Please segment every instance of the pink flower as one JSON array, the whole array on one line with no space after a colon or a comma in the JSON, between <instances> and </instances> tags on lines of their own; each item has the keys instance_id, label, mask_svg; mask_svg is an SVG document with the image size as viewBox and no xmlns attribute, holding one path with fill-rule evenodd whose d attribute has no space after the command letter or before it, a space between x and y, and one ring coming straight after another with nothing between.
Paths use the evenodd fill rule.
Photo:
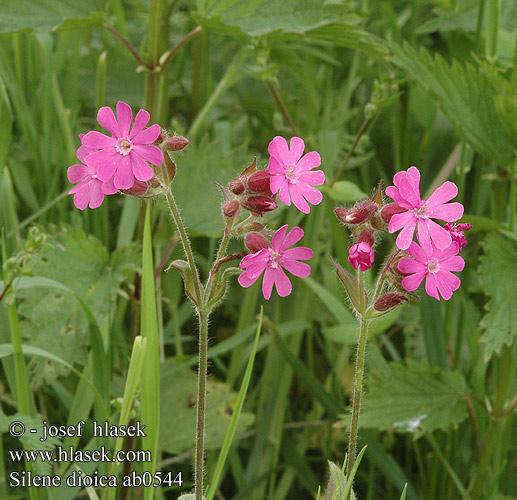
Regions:
<instances>
[{"instance_id":1,"label":"pink flower","mask_svg":"<svg viewBox=\"0 0 517 500\"><path fill-rule=\"evenodd\" d=\"M358 243L353 245L349 250L349 256L348 260L354 269L360 269L360 271L365 271L368 269L370 269L374 260L374 251L368 243L364 241Z\"/></svg>"},{"instance_id":2,"label":"pink flower","mask_svg":"<svg viewBox=\"0 0 517 500\"><path fill-rule=\"evenodd\" d=\"M279 193L279 199L288 206L293 202L298 209L306 214L310 212L310 208L307 202L317 206L322 200L322 193L312 186L322 185L326 180L322 170L311 171L312 169L321 165L321 159L319 153L312 151L302 157L305 146L304 141L297 137L293 137L290 142L290 148L288 148L287 142L283 137L277 136L269 143L268 150L271 156L269 162L268 171L271 175L270 186L273 194Z\"/></svg>"},{"instance_id":3,"label":"pink flower","mask_svg":"<svg viewBox=\"0 0 517 500\"><path fill-rule=\"evenodd\" d=\"M450 271L458 272L463 270L465 264L464 259L457 255L460 250L459 244L453 241L447 249L438 249L433 243L425 244L421 247L416 242L412 242L406 252L414 258L402 258L398 263L398 268L400 272L408 275L402 279L402 285L406 291L413 291L417 289L424 278L426 278L425 289L428 295L440 300L438 291L445 300L449 300L452 296L452 292L458 289L461 283L459 278Z\"/></svg>"},{"instance_id":4,"label":"pink flower","mask_svg":"<svg viewBox=\"0 0 517 500\"><path fill-rule=\"evenodd\" d=\"M463 247L467 245L467 241L465 237L464 232L471 229L472 225L468 223L459 223L455 222L451 224L447 223L443 226L445 230L449 231L451 236L452 240L458 243L460 247L460 252Z\"/></svg>"},{"instance_id":5,"label":"pink flower","mask_svg":"<svg viewBox=\"0 0 517 500\"><path fill-rule=\"evenodd\" d=\"M154 165L160 165L163 161L163 154L159 147L151 145L160 135L160 126L156 124L144 130L150 118L149 113L142 109L137 113L131 132L130 131L133 115L130 106L123 102L118 102L116 106L118 121L110 107L102 107L99 111L97 117L99 124L111 133L112 138L96 131L90 131L82 138L83 146L96 150L88 158L88 164L97 170L99 180L106 182L113 178L114 186L118 189L128 189L132 187L136 179L144 182L151 179L154 173L148 162Z\"/></svg>"},{"instance_id":6,"label":"pink flower","mask_svg":"<svg viewBox=\"0 0 517 500\"><path fill-rule=\"evenodd\" d=\"M386 187L386 194L390 197L402 208L406 210L402 213L394 213L390 220L388 230L392 233L402 229L397 238L396 243L399 249L406 250L410 246L416 225L418 239L421 244L425 240L432 240L438 249L446 249L451 245L452 239L450 233L431 219L438 219L453 222L462 217L464 208L462 204L456 202L452 203L445 203L457 195L457 187L454 183L447 181L437 188L427 200L421 200L419 191L420 173L416 167L411 167L406 171L397 172L394 177L394 186Z\"/></svg>"},{"instance_id":7,"label":"pink flower","mask_svg":"<svg viewBox=\"0 0 517 500\"><path fill-rule=\"evenodd\" d=\"M113 181L102 182L97 175L97 169L89 165L86 160L93 150L85 146L81 146L77 151L77 155L78 159L87 165L76 164L69 167L67 173L68 178L71 183L79 183L67 193L74 195L74 204L78 209L83 210L88 206L92 209L99 207L103 203L104 195L116 194L117 188L113 185ZM83 136L81 133L80 137L82 140Z\"/></svg>"},{"instance_id":8,"label":"pink flower","mask_svg":"<svg viewBox=\"0 0 517 500\"><path fill-rule=\"evenodd\" d=\"M250 287L264 272L264 276L262 288L265 299L270 299L274 284L280 297L284 297L290 294L292 290L292 285L284 270L285 269L294 275L300 277L306 277L310 275L311 270L309 265L298 260L307 260L313 257L313 251L309 248L303 247L289 248L300 240L305 233L300 227L295 227L286 235L288 225L283 225L275 234L272 239L272 245L261 249L257 252L246 256L241 260L240 267L246 270L237 278L241 286Z\"/></svg>"}]
</instances>

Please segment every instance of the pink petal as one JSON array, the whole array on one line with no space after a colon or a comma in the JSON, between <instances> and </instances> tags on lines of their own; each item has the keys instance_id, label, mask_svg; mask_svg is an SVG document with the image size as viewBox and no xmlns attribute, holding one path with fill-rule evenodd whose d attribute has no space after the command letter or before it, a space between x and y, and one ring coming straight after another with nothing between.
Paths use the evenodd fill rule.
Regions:
<instances>
[{"instance_id":1,"label":"pink petal","mask_svg":"<svg viewBox=\"0 0 517 500\"><path fill-rule=\"evenodd\" d=\"M289 295L292 291L292 285L289 279L281 267L275 269L267 268L271 269L273 278L275 283L278 294L281 297L285 297Z\"/></svg>"},{"instance_id":2,"label":"pink petal","mask_svg":"<svg viewBox=\"0 0 517 500\"><path fill-rule=\"evenodd\" d=\"M97 151L98 150L94 149L81 145L78 149L76 153L77 158L83 163L86 163L86 158L92 153Z\"/></svg>"},{"instance_id":3,"label":"pink petal","mask_svg":"<svg viewBox=\"0 0 517 500\"><path fill-rule=\"evenodd\" d=\"M433 251L431 244L431 237L429 231L429 223L428 225L429 220L417 219L417 238L420 244L425 251L427 255L431 255Z\"/></svg>"},{"instance_id":4,"label":"pink petal","mask_svg":"<svg viewBox=\"0 0 517 500\"><path fill-rule=\"evenodd\" d=\"M437 285L440 292L445 300L449 300L452 296L452 292L458 289L461 284L460 279L455 275L447 271L441 271L436 274Z\"/></svg>"},{"instance_id":5,"label":"pink petal","mask_svg":"<svg viewBox=\"0 0 517 500\"><path fill-rule=\"evenodd\" d=\"M398 189L394 186L388 186L385 191L386 195L390 197L401 207L406 209L410 209L414 208L411 203L407 202L406 200L402 198Z\"/></svg>"},{"instance_id":6,"label":"pink petal","mask_svg":"<svg viewBox=\"0 0 517 500\"><path fill-rule=\"evenodd\" d=\"M149 166L147 162L137 154L130 154L129 157L131 161L132 172L134 177L140 181L145 181L149 180L153 177L154 173L153 169Z\"/></svg>"},{"instance_id":7,"label":"pink petal","mask_svg":"<svg viewBox=\"0 0 517 500\"><path fill-rule=\"evenodd\" d=\"M270 179L270 188L272 193L274 194L278 192L283 186L284 190L286 190L288 186L288 182L286 178L282 175L272 175Z\"/></svg>"},{"instance_id":8,"label":"pink petal","mask_svg":"<svg viewBox=\"0 0 517 500\"><path fill-rule=\"evenodd\" d=\"M407 170L407 175L404 177L400 177L399 188L399 193L401 197L405 200L414 208L419 208L421 204L420 192L419 191L420 175L419 171L414 166Z\"/></svg>"},{"instance_id":9,"label":"pink petal","mask_svg":"<svg viewBox=\"0 0 517 500\"><path fill-rule=\"evenodd\" d=\"M463 258L459 256L454 256L440 263L440 269L444 271L452 271L459 272L463 270L465 265L465 262Z\"/></svg>"},{"instance_id":10,"label":"pink petal","mask_svg":"<svg viewBox=\"0 0 517 500\"><path fill-rule=\"evenodd\" d=\"M452 202L454 203L445 204L432 209L428 210L429 216L435 218L449 222L453 222L461 218L464 212L464 208L462 204L457 202Z\"/></svg>"},{"instance_id":11,"label":"pink petal","mask_svg":"<svg viewBox=\"0 0 517 500\"><path fill-rule=\"evenodd\" d=\"M458 194L458 190L456 184L450 181L446 181L433 192L426 202L426 206L429 208L435 208L451 200Z\"/></svg>"},{"instance_id":12,"label":"pink petal","mask_svg":"<svg viewBox=\"0 0 517 500\"><path fill-rule=\"evenodd\" d=\"M391 217L390 222L388 228L389 233L395 232L404 227L410 223L416 224L415 216L413 212L402 212L404 213L395 214Z\"/></svg>"},{"instance_id":13,"label":"pink petal","mask_svg":"<svg viewBox=\"0 0 517 500\"><path fill-rule=\"evenodd\" d=\"M246 288L250 286L257 281L257 280L260 275L255 276L254 278L250 278L247 273L248 272L243 272L240 276L239 274L238 280L239 284L243 287Z\"/></svg>"},{"instance_id":14,"label":"pink petal","mask_svg":"<svg viewBox=\"0 0 517 500\"><path fill-rule=\"evenodd\" d=\"M287 141L282 136L277 136L268 144L268 150L271 156L274 156L280 164L286 165L290 165L290 153L287 145Z\"/></svg>"},{"instance_id":15,"label":"pink petal","mask_svg":"<svg viewBox=\"0 0 517 500\"><path fill-rule=\"evenodd\" d=\"M76 191L74 195L74 204L78 209L83 210L87 207L90 200L91 186L91 180L76 186Z\"/></svg>"},{"instance_id":16,"label":"pink petal","mask_svg":"<svg viewBox=\"0 0 517 500\"><path fill-rule=\"evenodd\" d=\"M297 247L295 248L287 249L283 254L283 261L290 260L307 260L311 259L314 255L313 251L309 248L305 247Z\"/></svg>"},{"instance_id":17,"label":"pink petal","mask_svg":"<svg viewBox=\"0 0 517 500\"><path fill-rule=\"evenodd\" d=\"M159 165L164 162L163 154L160 148L154 146L138 145L134 145L132 151L130 152L130 156L134 156L135 154L141 157L145 160L154 165Z\"/></svg>"},{"instance_id":18,"label":"pink petal","mask_svg":"<svg viewBox=\"0 0 517 500\"><path fill-rule=\"evenodd\" d=\"M448 247L444 249L436 249L433 256L439 260L440 262L445 261L456 255L460 252L460 245L456 242L452 241Z\"/></svg>"},{"instance_id":19,"label":"pink petal","mask_svg":"<svg viewBox=\"0 0 517 500\"><path fill-rule=\"evenodd\" d=\"M241 260L239 267L242 268L246 268L258 262L264 262L264 266L266 266L269 258L270 253L266 251L269 250L265 248L256 253L247 255Z\"/></svg>"},{"instance_id":20,"label":"pink petal","mask_svg":"<svg viewBox=\"0 0 517 500\"><path fill-rule=\"evenodd\" d=\"M124 102L120 101L117 104L116 109L117 113L120 136L124 138L128 136L133 116L132 111L129 105Z\"/></svg>"},{"instance_id":21,"label":"pink petal","mask_svg":"<svg viewBox=\"0 0 517 500\"><path fill-rule=\"evenodd\" d=\"M114 148L113 150L103 150L93 153L88 156L88 162L93 168L97 169L97 174L99 179L104 182L108 181L113 175L122 157Z\"/></svg>"},{"instance_id":22,"label":"pink petal","mask_svg":"<svg viewBox=\"0 0 517 500\"><path fill-rule=\"evenodd\" d=\"M270 156L268 168L268 172L271 174L278 174L285 175L286 167L278 161L276 157L272 156Z\"/></svg>"},{"instance_id":23,"label":"pink petal","mask_svg":"<svg viewBox=\"0 0 517 500\"><path fill-rule=\"evenodd\" d=\"M427 264L430 258L430 254L426 253L423 248L418 245L417 243L413 242L412 242L406 250L407 253L423 264L427 267Z\"/></svg>"},{"instance_id":24,"label":"pink petal","mask_svg":"<svg viewBox=\"0 0 517 500\"><path fill-rule=\"evenodd\" d=\"M440 299L438 292L438 283L436 279L436 275L430 273L427 277L425 285L425 289L428 294L429 295L439 301Z\"/></svg>"},{"instance_id":25,"label":"pink petal","mask_svg":"<svg viewBox=\"0 0 517 500\"><path fill-rule=\"evenodd\" d=\"M289 184L288 180L284 178L285 183L284 181L280 186L280 190L279 188L278 194L280 201L281 201L288 206L292 205L291 204L291 199L289 189Z\"/></svg>"},{"instance_id":26,"label":"pink petal","mask_svg":"<svg viewBox=\"0 0 517 500\"><path fill-rule=\"evenodd\" d=\"M298 185L294 184L289 184L289 191L293 204L302 212L306 214L310 213L310 208L298 187Z\"/></svg>"},{"instance_id":27,"label":"pink petal","mask_svg":"<svg viewBox=\"0 0 517 500\"><path fill-rule=\"evenodd\" d=\"M398 267L399 271L406 274L421 273L426 273L427 267L422 263L410 258L402 258L398 263Z\"/></svg>"},{"instance_id":28,"label":"pink petal","mask_svg":"<svg viewBox=\"0 0 517 500\"><path fill-rule=\"evenodd\" d=\"M67 171L67 176L69 181L74 184L80 182L88 177L88 168L80 164L76 164L69 167Z\"/></svg>"},{"instance_id":29,"label":"pink petal","mask_svg":"<svg viewBox=\"0 0 517 500\"><path fill-rule=\"evenodd\" d=\"M266 300L270 299L274 282L274 274L273 270L269 267L268 266L265 270L262 286L263 295Z\"/></svg>"},{"instance_id":30,"label":"pink petal","mask_svg":"<svg viewBox=\"0 0 517 500\"><path fill-rule=\"evenodd\" d=\"M116 138L120 137L119 127L113 112L111 108L107 106L100 108L97 114L97 119L100 125L111 133L112 136Z\"/></svg>"},{"instance_id":31,"label":"pink petal","mask_svg":"<svg viewBox=\"0 0 517 500\"><path fill-rule=\"evenodd\" d=\"M445 249L449 247L452 242L452 238L449 232L442 227L438 224L431 220L426 220L429 234L433 241L433 242L438 249Z\"/></svg>"},{"instance_id":32,"label":"pink petal","mask_svg":"<svg viewBox=\"0 0 517 500\"><path fill-rule=\"evenodd\" d=\"M140 109L137 114L130 134L129 139L134 143L135 136L139 134L146 126L150 119L150 115L145 109ZM152 142L157 139L154 139Z\"/></svg>"},{"instance_id":33,"label":"pink petal","mask_svg":"<svg viewBox=\"0 0 517 500\"><path fill-rule=\"evenodd\" d=\"M406 291L413 291L417 289L420 285L425 276L425 273L421 272L423 273L416 273L406 277L402 279L402 285Z\"/></svg>"},{"instance_id":34,"label":"pink petal","mask_svg":"<svg viewBox=\"0 0 517 500\"><path fill-rule=\"evenodd\" d=\"M322 202L323 197L322 193L317 189L305 183L299 182L296 186L299 191L306 200L313 205L317 205Z\"/></svg>"},{"instance_id":35,"label":"pink petal","mask_svg":"<svg viewBox=\"0 0 517 500\"><path fill-rule=\"evenodd\" d=\"M150 127L140 132L134 136L130 141L134 144L148 145L153 143L157 139L160 134L161 130L160 126L157 124L155 124ZM151 146L158 149L157 146Z\"/></svg>"},{"instance_id":36,"label":"pink petal","mask_svg":"<svg viewBox=\"0 0 517 500\"><path fill-rule=\"evenodd\" d=\"M272 239L272 250L278 253L282 252L285 246L284 243L286 236L288 226L289 225L285 224L277 230Z\"/></svg>"},{"instance_id":37,"label":"pink petal","mask_svg":"<svg viewBox=\"0 0 517 500\"><path fill-rule=\"evenodd\" d=\"M304 235L304 230L297 226L295 226L286 236L282 246L281 249L283 251L287 249L301 240L301 239ZM299 247L302 248L307 248L305 247Z\"/></svg>"},{"instance_id":38,"label":"pink petal","mask_svg":"<svg viewBox=\"0 0 517 500\"><path fill-rule=\"evenodd\" d=\"M116 143L116 139L107 136L99 132L95 131L89 131L82 139L82 144L88 148L97 149L105 149L114 148Z\"/></svg>"},{"instance_id":39,"label":"pink petal","mask_svg":"<svg viewBox=\"0 0 517 500\"><path fill-rule=\"evenodd\" d=\"M289 163L295 165L301 157L305 148L304 142L301 138L297 137L292 137L290 141L290 159Z\"/></svg>"},{"instance_id":40,"label":"pink petal","mask_svg":"<svg viewBox=\"0 0 517 500\"><path fill-rule=\"evenodd\" d=\"M113 178L109 180L109 181L101 183L101 188L102 192L106 195L111 195L117 193L118 189L114 186L113 179Z\"/></svg>"},{"instance_id":41,"label":"pink petal","mask_svg":"<svg viewBox=\"0 0 517 500\"><path fill-rule=\"evenodd\" d=\"M134 184L135 179L132 171L130 157L124 155L118 165L115 175L114 182L115 187L119 189L127 189L131 188Z\"/></svg>"},{"instance_id":42,"label":"pink petal","mask_svg":"<svg viewBox=\"0 0 517 500\"><path fill-rule=\"evenodd\" d=\"M298 277L304 278L309 276L311 272L311 268L308 264L294 260L283 260L282 265L283 268L290 272L294 275Z\"/></svg>"},{"instance_id":43,"label":"pink petal","mask_svg":"<svg viewBox=\"0 0 517 500\"><path fill-rule=\"evenodd\" d=\"M299 181L308 184L315 186L324 184L325 180L325 176L324 172L320 170L310 171L302 172L299 177Z\"/></svg>"},{"instance_id":44,"label":"pink petal","mask_svg":"<svg viewBox=\"0 0 517 500\"><path fill-rule=\"evenodd\" d=\"M404 226L402 230L397 237L396 242L397 247L402 250L407 250L411 243L412 242L416 221L417 220L413 219L408 222L406 226ZM392 219L396 216L393 216L392 218Z\"/></svg>"},{"instance_id":45,"label":"pink petal","mask_svg":"<svg viewBox=\"0 0 517 500\"><path fill-rule=\"evenodd\" d=\"M296 165L296 171L300 172L301 171L307 171L312 169L321 165L321 158L318 152L313 151L308 153L301 158Z\"/></svg>"},{"instance_id":46,"label":"pink petal","mask_svg":"<svg viewBox=\"0 0 517 500\"><path fill-rule=\"evenodd\" d=\"M94 180L91 187L89 207L92 209L98 208L103 202L104 198L104 194L101 189L101 185L102 183L97 180Z\"/></svg>"}]
</instances>

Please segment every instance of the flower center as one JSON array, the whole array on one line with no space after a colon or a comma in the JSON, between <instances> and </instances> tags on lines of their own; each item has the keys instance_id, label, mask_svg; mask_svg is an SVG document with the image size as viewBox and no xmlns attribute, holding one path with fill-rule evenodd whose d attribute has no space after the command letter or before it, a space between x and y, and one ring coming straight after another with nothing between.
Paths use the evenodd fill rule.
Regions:
<instances>
[{"instance_id":1,"label":"flower center","mask_svg":"<svg viewBox=\"0 0 517 500\"><path fill-rule=\"evenodd\" d=\"M282 255L274 251L271 251L271 254L269 267L270 267L273 269L277 269L280 264L281 256Z\"/></svg>"},{"instance_id":2,"label":"flower center","mask_svg":"<svg viewBox=\"0 0 517 500\"><path fill-rule=\"evenodd\" d=\"M286 176L290 181L290 183L294 184L298 183L299 173L297 173L295 169L295 165L289 165L286 170L285 174Z\"/></svg>"},{"instance_id":3,"label":"flower center","mask_svg":"<svg viewBox=\"0 0 517 500\"><path fill-rule=\"evenodd\" d=\"M427 219L429 218L427 213L425 212L427 211L425 202L423 202L419 208L413 209L413 211L417 218L423 219Z\"/></svg>"},{"instance_id":4,"label":"flower center","mask_svg":"<svg viewBox=\"0 0 517 500\"><path fill-rule=\"evenodd\" d=\"M119 138L115 146L116 151L122 155L127 156L130 152L132 150L133 146L131 142L128 138Z\"/></svg>"},{"instance_id":5,"label":"flower center","mask_svg":"<svg viewBox=\"0 0 517 500\"><path fill-rule=\"evenodd\" d=\"M428 269L429 273L433 274L437 274L440 270L440 264L439 262L435 257L428 262Z\"/></svg>"}]
</instances>

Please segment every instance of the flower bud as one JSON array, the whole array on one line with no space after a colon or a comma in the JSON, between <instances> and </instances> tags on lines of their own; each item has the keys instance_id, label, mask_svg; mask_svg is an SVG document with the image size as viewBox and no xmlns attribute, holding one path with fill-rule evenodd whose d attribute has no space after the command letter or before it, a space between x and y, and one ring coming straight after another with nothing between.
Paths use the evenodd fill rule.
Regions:
<instances>
[{"instance_id":1,"label":"flower bud","mask_svg":"<svg viewBox=\"0 0 517 500\"><path fill-rule=\"evenodd\" d=\"M265 213L273 210L277 208L277 205L275 201L269 197L259 195L250 196L242 200L241 203L242 207L250 211L254 215L261 216Z\"/></svg>"},{"instance_id":2,"label":"flower bud","mask_svg":"<svg viewBox=\"0 0 517 500\"><path fill-rule=\"evenodd\" d=\"M251 175L248 180L248 187L250 191L254 192L267 193L271 193L270 186L270 180L271 176L267 170L260 170Z\"/></svg>"},{"instance_id":3,"label":"flower bud","mask_svg":"<svg viewBox=\"0 0 517 500\"><path fill-rule=\"evenodd\" d=\"M472 225L468 223L459 223L455 222L453 223L447 223L442 227L449 232L453 241L457 242L461 249L463 247L467 245L467 242L464 233L464 231L470 230L472 227Z\"/></svg>"},{"instance_id":4,"label":"flower bud","mask_svg":"<svg viewBox=\"0 0 517 500\"><path fill-rule=\"evenodd\" d=\"M395 292L391 292L380 296L374 304L374 310L382 312L387 311L399 305L404 301L408 301L408 298L404 295Z\"/></svg>"},{"instance_id":5,"label":"flower bud","mask_svg":"<svg viewBox=\"0 0 517 500\"><path fill-rule=\"evenodd\" d=\"M230 191L236 195L239 195L243 193L245 189L245 186L243 182L240 178L237 178L230 182L229 186L228 186Z\"/></svg>"},{"instance_id":6,"label":"flower bud","mask_svg":"<svg viewBox=\"0 0 517 500\"><path fill-rule=\"evenodd\" d=\"M261 234L257 232L249 232L245 237L245 246L253 253L257 252L264 248L269 248L271 245L268 239Z\"/></svg>"},{"instance_id":7,"label":"flower bud","mask_svg":"<svg viewBox=\"0 0 517 500\"><path fill-rule=\"evenodd\" d=\"M371 268L372 264L374 260L374 251L369 244L365 242L361 242L353 245L349 251L349 261L352 266L356 269L360 268L360 271L364 271Z\"/></svg>"},{"instance_id":8,"label":"flower bud","mask_svg":"<svg viewBox=\"0 0 517 500\"><path fill-rule=\"evenodd\" d=\"M167 139L164 145L164 149L168 151L180 151L186 148L190 144L189 140L182 136L176 135Z\"/></svg>"},{"instance_id":9,"label":"flower bud","mask_svg":"<svg viewBox=\"0 0 517 500\"><path fill-rule=\"evenodd\" d=\"M158 138L155 140L153 144L156 145L160 145L167 139L168 135L167 131L165 129L161 128L160 131Z\"/></svg>"},{"instance_id":10,"label":"flower bud","mask_svg":"<svg viewBox=\"0 0 517 500\"><path fill-rule=\"evenodd\" d=\"M234 199L227 202L223 204L222 208L223 214L226 217L234 217L237 212L239 208L239 204L238 200Z\"/></svg>"},{"instance_id":11,"label":"flower bud","mask_svg":"<svg viewBox=\"0 0 517 500\"><path fill-rule=\"evenodd\" d=\"M406 209L401 207L396 203L391 203L382 207L381 212L381 217L384 222L389 224L390 221L393 215L403 213L407 211Z\"/></svg>"},{"instance_id":12,"label":"flower bud","mask_svg":"<svg viewBox=\"0 0 517 500\"><path fill-rule=\"evenodd\" d=\"M121 190L122 193L130 196L143 197L146 193L148 189L148 187L147 182L145 182L135 179L134 185L130 188L128 189Z\"/></svg>"},{"instance_id":13,"label":"flower bud","mask_svg":"<svg viewBox=\"0 0 517 500\"><path fill-rule=\"evenodd\" d=\"M378 210L378 205L374 202L370 200L365 200L355 204L353 208L347 209L344 207L337 207L334 211L338 219L345 224L360 224L370 219Z\"/></svg>"},{"instance_id":14,"label":"flower bud","mask_svg":"<svg viewBox=\"0 0 517 500\"><path fill-rule=\"evenodd\" d=\"M357 243L365 242L371 247L373 247L375 243L374 231L371 229L364 229L360 232Z\"/></svg>"}]
</instances>

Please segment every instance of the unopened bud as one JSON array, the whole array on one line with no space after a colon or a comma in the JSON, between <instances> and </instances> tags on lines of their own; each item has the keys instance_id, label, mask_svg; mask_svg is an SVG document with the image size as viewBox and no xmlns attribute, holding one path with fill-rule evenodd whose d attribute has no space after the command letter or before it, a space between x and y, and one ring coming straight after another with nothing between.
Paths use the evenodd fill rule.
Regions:
<instances>
[{"instance_id":1,"label":"unopened bud","mask_svg":"<svg viewBox=\"0 0 517 500\"><path fill-rule=\"evenodd\" d=\"M260 233L256 232L251 232L246 235L244 242L247 248L253 253L257 252L264 248L269 248L271 245L268 239Z\"/></svg>"},{"instance_id":2,"label":"unopened bud","mask_svg":"<svg viewBox=\"0 0 517 500\"><path fill-rule=\"evenodd\" d=\"M250 211L253 215L262 216L264 213L269 212L277 208L276 202L272 199L268 197L260 195L250 196L246 198L241 201L241 205L246 209Z\"/></svg>"},{"instance_id":3,"label":"unopened bud","mask_svg":"<svg viewBox=\"0 0 517 500\"><path fill-rule=\"evenodd\" d=\"M239 208L239 201L234 199L227 202L223 204L222 208L223 214L226 217L234 217L237 212Z\"/></svg>"},{"instance_id":4,"label":"unopened bud","mask_svg":"<svg viewBox=\"0 0 517 500\"><path fill-rule=\"evenodd\" d=\"M403 213L407 211L406 209L401 207L396 203L391 203L382 207L381 212L381 217L384 222L389 224L390 221L393 215Z\"/></svg>"},{"instance_id":5,"label":"unopened bud","mask_svg":"<svg viewBox=\"0 0 517 500\"><path fill-rule=\"evenodd\" d=\"M357 243L365 242L371 247L373 247L375 243L374 231L371 229L363 229L359 235Z\"/></svg>"},{"instance_id":6,"label":"unopened bud","mask_svg":"<svg viewBox=\"0 0 517 500\"><path fill-rule=\"evenodd\" d=\"M237 178L230 182L229 186L229 190L233 193L237 195L239 195L243 193L245 189L245 185L244 184L240 178Z\"/></svg>"},{"instance_id":7,"label":"unopened bud","mask_svg":"<svg viewBox=\"0 0 517 500\"><path fill-rule=\"evenodd\" d=\"M175 135L166 140L164 145L164 149L168 151L180 151L186 148L190 144L189 140L182 136Z\"/></svg>"},{"instance_id":8,"label":"unopened bud","mask_svg":"<svg viewBox=\"0 0 517 500\"><path fill-rule=\"evenodd\" d=\"M374 309L381 312L387 311L399 305L403 302L409 300L406 296L395 292L391 292L380 296L374 304Z\"/></svg>"},{"instance_id":9,"label":"unopened bud","mask_svg":"<svg viewBox=\"0 0 517 500\"><path fill-rule=\"evenodd\" d=\"M167 139L168 135L167 131L165 129L161 128L160 131L158 138L155 140L153 144L156 145L160 145Z\"/></svg>"},{"instance_id":10,"label":"unopened bud","mask_svg":"<svg viewBox=\"0 0 517 500\"><path fill-rule=\"evenodd\" d=\"M353 245L349 250L349 263L356 269L363 271L370 269L374 260L374 251L369 244L365 242L361 242Z\"/></svg>"},{"instance_id":11,"label":"unopened bud","mask_svg":"<svg viewBox=\"0 0 517 500\"><path fill-rule=\"evenodd\" d=\"M135 179L134 185L131 188L127 189L121 190L122 193L131 196L142 197L147 192L148 188L147 182L145 182Z\"/></svg>"},{"instance_id":12,"label":"unopened bud","mask_svg":"<svg viewBox=\"0 0 517 500\"><path fill-rule=\"evenodd\" d=\"M378 210L378 205L370 200L367 200L356 203L350 210L344 207L337 207L334 211L338 219L345 224L360 224L371 218Z\"/></svg>"},{"instance_id":13,"label":"unopened bud","mask_svg":"<svg viewBox=\"0 0 517 500\"><path fill-rule=\"evenodd\" d=\"M267 170L260 170L251 175L248 180L248 187L250 191L254 192L267 193L271 193L270 186L270 180L271 176Z\"/></svg>"}]
</instances>

